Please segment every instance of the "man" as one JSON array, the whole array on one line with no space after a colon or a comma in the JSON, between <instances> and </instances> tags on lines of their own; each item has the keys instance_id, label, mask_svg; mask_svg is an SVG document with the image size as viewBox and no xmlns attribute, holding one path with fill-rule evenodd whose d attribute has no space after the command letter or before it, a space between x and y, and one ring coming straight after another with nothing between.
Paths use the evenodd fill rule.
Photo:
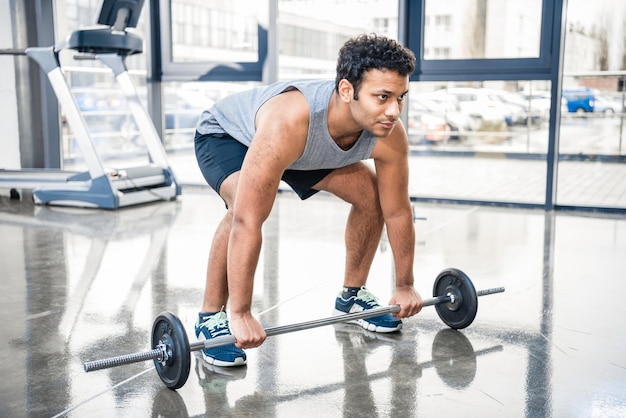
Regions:
<instances>
[{"instance_id":1,"label":"man","mask_svg":"<svg viewBox=\"0 0 626 418\"><path fill-rule=\"evenodd\" d=\"M390 39L375 35L361 35L345 43L339 52L336 81L302 80L278 83L229 96L203 113L197 127L195 146L198 163L207 182L225 201L227 212L216 231L209 256L203 305L195 328L199 340L233 333L238 343L229 346L202 350L205 361L218 366L238 366L246 363L245 349L261 345L266 336L262 326L251 313L254 274L260 254L263 222L269 216L282 178L303 200L323 189L351 204L345 233L346 255L344 286L336 300L335 308L338 314L381 306L365 285L384 225L392 248L396 275L396 290L389 303L401 305L398 313L357 321L366 329L379 332L392 332L401 329L401 319L414 315L422 309L422 299L413 286L414 234L413 218L408 192L408 143L406 131L399 118L408 90L408 80L415 67L415 58L412 52ZM303 261L314 259L316 254L302 254ZM372 158L375 170L362 161ZM224 311L229 300L230 320Z\"/></svg>"}]
</instances>

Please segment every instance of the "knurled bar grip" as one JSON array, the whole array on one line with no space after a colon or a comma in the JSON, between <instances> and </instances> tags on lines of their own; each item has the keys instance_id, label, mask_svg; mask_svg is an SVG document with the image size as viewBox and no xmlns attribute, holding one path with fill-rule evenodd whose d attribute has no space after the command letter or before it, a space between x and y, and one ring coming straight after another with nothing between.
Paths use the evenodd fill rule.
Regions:
<instances>
[{"instance_id":1,"label":"knurled bar grip","mask_svg":"<svg viewBox=\"0 0 626 418\"><path fill-rule=\"evenodd\" d=\"M489 295L497 293L501 293L505 292L505 287L498 287L496 288L492 288L481 290L476 291L476 293L477 297Z\"/></svg>"},{"instance_id":2,"label":"knurled bar grip","mask_svg":"<svg viewBox=\"0 0 626 418\"><path fill-rule=\"evenodd\" d=\"M157 359L161 359L163 355L163 348L157 348L146 352L141 352L125 355L100 360L92 361L84 363L84 368L85 372L93 371L134 363Z\"/></svg>"},{"instance_id":3,"label":"knurled bar grip","mask_svg":"<svg viewBox=\"0 0 626 418\"><path fill-rule=\"evenodd\" d=\"M266 336L272 336L329 325L339 323L378 316L388 313L395 313L400 311L400 305L393 305L385 307L381 307L368 310L330 317L322 319L288 325L265 328ZM122 365L163 358L164 352L164 348L156 348L150 351L119 356L106 359L87 362L83 363L85 372L89 372ZM227 335L193 343L189 347L190 351L198 351L207 348L213 348L233 344L237 341L233 335ZM438 304L450 302L450 296L446 295L424 300L422 306L430 306ZM504 287L493 288L477 291L476 295L481 296L504 292Z\"/></svg>"}]
</instances>

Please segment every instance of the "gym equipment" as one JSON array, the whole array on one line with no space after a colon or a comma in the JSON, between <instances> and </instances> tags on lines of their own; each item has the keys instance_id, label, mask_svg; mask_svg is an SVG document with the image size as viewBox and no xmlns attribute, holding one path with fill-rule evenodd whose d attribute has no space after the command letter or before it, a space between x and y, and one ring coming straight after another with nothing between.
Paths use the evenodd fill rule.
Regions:
<instances>
[{"instance_id":1,"label":"gym equipment","mask_svg":"<svg viewBox=\"0 0 626 418\"><path fill-rule=\"evenodd\" d=\"M237 340L231 335L218 337L190 344L187 335L181 322L176 315L170 312L162 312L155 320L152 331L152 350L100 360L85 362L82 367L88 372L144 361L153 360L158 374L165 385L174 390L183 386L189 376L191 360L190 352L232 344ZM438 315L450 328L464 328L470 325L477 312L477 297L504 292L504 287L482 290L477 292L468 276L459 269L450 268L441 272L435 281L434 290L434 298L423 300L423 306L436 306ZM265 328L268 337L303 330L361 319L379 316L388 313L400 312L400 305L393 305L353 313L288 325Z\"/></svg>"},{"instance_id":2,"label":"gym equipment","mask_svg":"<svg viewBox=\"0 0 626 418\"><path fill-rule=\"evenodd\" d=\"M90 207L111 209L155 201L174 200L181 192L167 159L164 147L153 123L139 98L125 64L125 57L142 52L143 40L138 35L125 31L129 27L136 27L144 0L104 0L97 23L103 26L74 31L62 42L55 46L26 48L22 53L34 60L45 73L72 129L88 170L84 172L42 169L0 170L0 187L11 189L12 197L19 189L32 189L33 201L38 204ZM105 169L76 100L66 80L59 58L59 53L66 48L77 51L76 59L96 59L108 66L112 71L129 106L140 133L146 145L150 161L148 165L111 170ZM18 50L4 50L5 54L22 55Z\"/></svg>"},{"instance_id":3,"label":"gym equipment","mask_svg":"<svg viewBox=\"0 0 626 418\"><path fill-rule=\"evenodd\" d=\"M462 329L470 325L473 321L477 312L477 296L482 296L483 292L479 295L476 291L470 279L461 270L450 268L441 272L436 279L433 288L433 296L442 295L449 296L450 301L446 303L435 304L435 308L439 316L445 324L454 329Z\"/></svg>"}]
</instances>

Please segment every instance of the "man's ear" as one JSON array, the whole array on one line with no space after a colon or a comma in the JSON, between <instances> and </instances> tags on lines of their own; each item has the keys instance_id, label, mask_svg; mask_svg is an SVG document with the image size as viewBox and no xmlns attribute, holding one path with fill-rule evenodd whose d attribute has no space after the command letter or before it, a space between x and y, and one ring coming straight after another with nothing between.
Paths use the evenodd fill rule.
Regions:
<instances>
[{"instance_id":1,"label":"man's ear","mask_svg":"<svg viewBox=\"0 0 626 418\"><path fill-rule=\"evenodd\" d=\"M343 79L339 81L338 89L339 95L342 100L347 103L348 103L352 100L354 92L354 88L351 82L350 83L347 79Z\"/></svg>"}]
</instances>

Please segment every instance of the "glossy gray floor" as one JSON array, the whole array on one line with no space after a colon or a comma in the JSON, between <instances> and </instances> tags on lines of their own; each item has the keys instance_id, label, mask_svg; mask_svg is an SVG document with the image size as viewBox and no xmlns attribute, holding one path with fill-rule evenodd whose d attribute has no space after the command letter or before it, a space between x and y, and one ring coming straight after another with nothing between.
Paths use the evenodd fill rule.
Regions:
<instances>
[{"instance_id":1,"label":"glossy gray floor","mask_svg":"<svg viewBox=\"0 0 626 418\"><path fill-rule=\"evenodd\" d=\"M415 205L417 239L415 272L418 288L426 298L438 273L448 266L465 270L478 289L505 286L507 292L480 298L477 319L463 331L448 330L431 307L407 321L401 334L376 335L348 325L330 326L272 337L262 347L248 351L249 364L242 368L217 370L206 365L193 353L190 379L180 391L166 390L150 362L85 373L81 367L84 361L150 349L150 332L155 315L164 310L176 312L191 333L202 295L206 257L212 233L224 211L222 202L207 189L186 189L179 200L113 211L44 207L0 198L0 314L2 380L0 390L0 417L99 417L188 416L321 417L352 416L412 417L453 416L482 417L626 417L626 307L622 300L626 290L626 218L560 214L486 207ZM254 292L254 311L266 327L329 317L343 273L343 226L348 207L334 198L321 195L303 203L288 193L280 194L265 228L265 239ZM387 243L381 240L368 287L386 304L393 289L392 255Z\"/></svg>"}]
</instances>

